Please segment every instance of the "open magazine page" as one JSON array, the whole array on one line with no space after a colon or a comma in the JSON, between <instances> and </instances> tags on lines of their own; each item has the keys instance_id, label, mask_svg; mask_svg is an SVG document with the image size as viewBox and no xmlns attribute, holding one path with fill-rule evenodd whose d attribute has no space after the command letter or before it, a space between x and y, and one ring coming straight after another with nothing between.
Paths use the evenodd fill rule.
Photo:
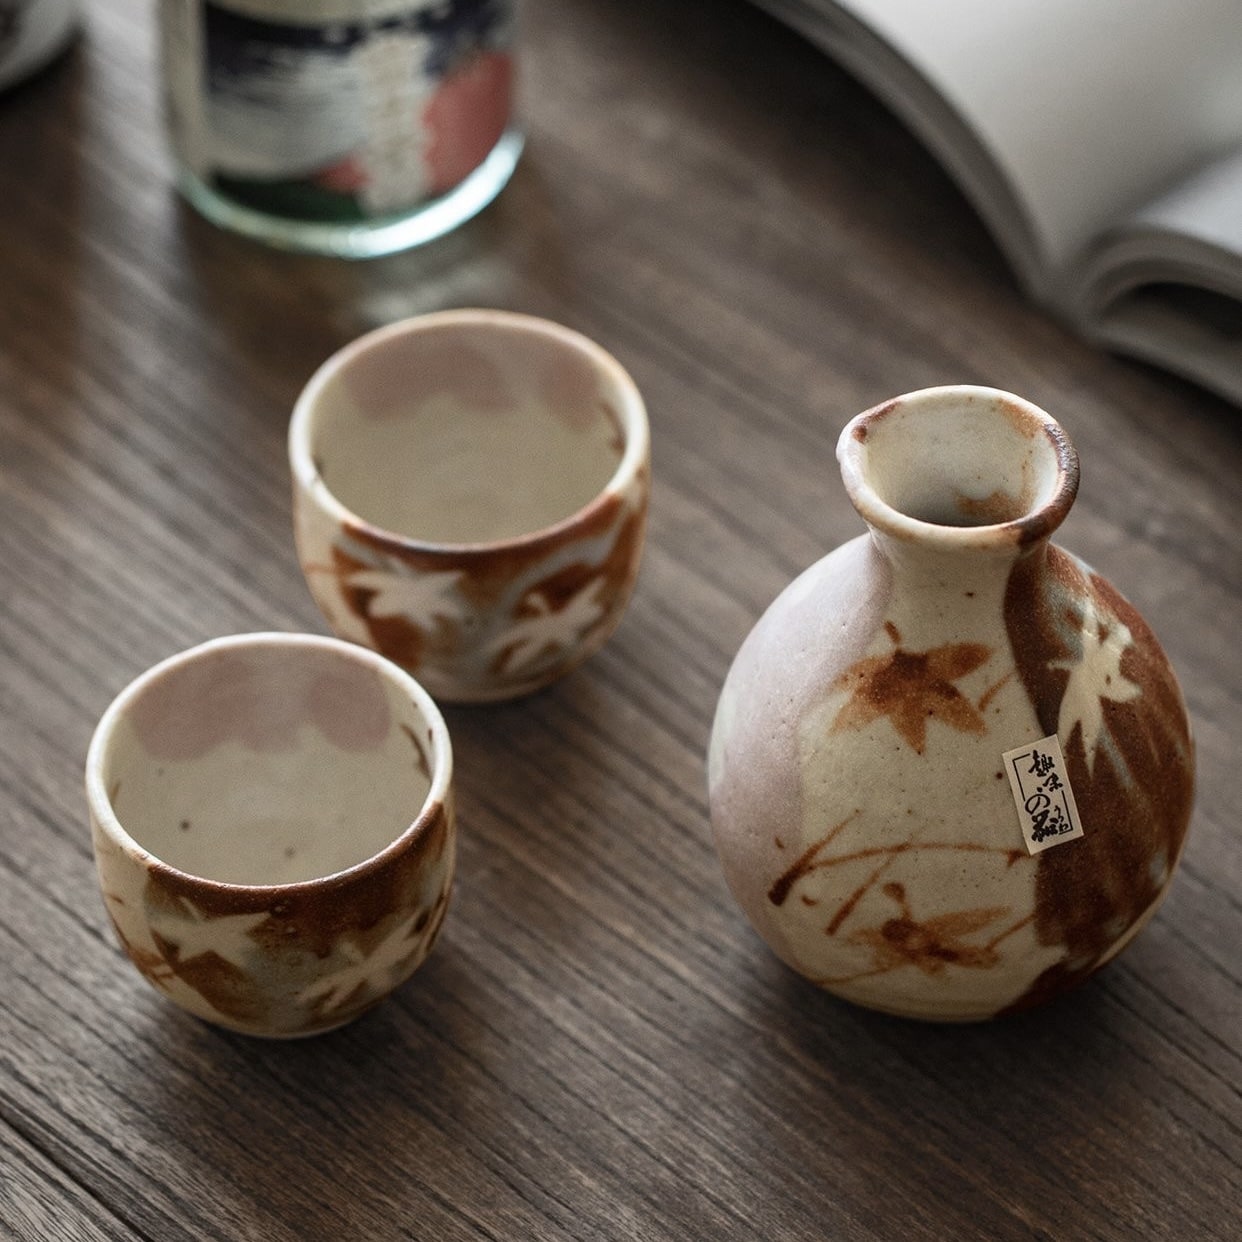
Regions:
<instances>
[{"instance_id":1,"label":"open magazine page","mask_svg":"<svg viewBox=\"0 0 1242 1242\"><path fill-rule=\"evenodd\" d=\"M1090 334L1111 347L1148 359L1198 382L1242 405L1242 151L1241 147L1138 210L1130 219L1098 240L1088 254L1084 269L1080 317Z\"/></svg>"},{"instance_id":2,"label":"open magazine page","mask_svg":"<svg viewBox=\"0 0 1242 1242\"><path fill-rule=\"evenodd\" d=\"M820 46L877 94L908 124L956 180L984 220L1022 284L1039 301L1050 299L1050 270L1025 207L991 151L984 146L979 135L932 82L865 23L830 0L754 0L760 6Z\"/></svg>"},{"instance_id":3,"label":"open magazine page","mask_svg":"<svg viewBox=\"0 0 1242 1242\"><path fill-rule=\"evenodd\" d=\"M822 44L893 105L960 179L1028 287L1043 300L1068 304L1075 260L1093 237L1178 178L1242 141L1242 17L1236 0L930 0L758 0ZM991 175L978 167L991 162Z\"/></svg>"},{"instance_id":4,"label":"open magazine page","mask_svg":"<svg viewBox=\"0 0 1242 1242\"><path fill-rule=\"evenodd\" d=\"M970 198L1026 290L1043 302L1051 296L1047 258L1036 238L1036 230L1013 186L967 119L960 115L936 86L869 26L830 0L754 0L758 5L814 42L861 80L914 130Z\"/></svg>"}]
</instances>

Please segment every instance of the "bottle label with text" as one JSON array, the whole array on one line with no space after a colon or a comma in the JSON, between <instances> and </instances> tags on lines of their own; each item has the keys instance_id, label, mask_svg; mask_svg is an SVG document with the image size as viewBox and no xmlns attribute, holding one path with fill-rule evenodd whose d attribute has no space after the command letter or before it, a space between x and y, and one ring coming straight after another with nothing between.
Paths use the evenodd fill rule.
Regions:
<instances>
[{"instance_id":1,"label":"bottle label with text","mask_svg":"<svg viewBox=\"0 0 1242 1242\"><path fill-rule=\"evenodd\" d=\"M1066 771L1065 763L1057 736L1053 735L1003 753L1003 758L1028 853L1034 855L1054 846L1082 837L1084 833Z\"/></svg>"}]
</instances>

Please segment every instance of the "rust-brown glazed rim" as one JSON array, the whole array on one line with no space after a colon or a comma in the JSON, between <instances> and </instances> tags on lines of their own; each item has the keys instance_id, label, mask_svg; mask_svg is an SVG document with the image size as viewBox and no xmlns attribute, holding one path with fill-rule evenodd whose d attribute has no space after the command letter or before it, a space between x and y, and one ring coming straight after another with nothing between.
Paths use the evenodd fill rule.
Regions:
<instances>
[{"instance_id":1,"label":"rust-brown glazed rim","mask_svg":"<svg viewBox=\"0 0 1242 1242\"><path fill-rule=\"evenodd\" d=\"M843 481L854 507L871 528L903 542L918 543L931 548L992 551L1028 546L1047 539L1065 519L1076 497L1080 475L1078 454L1063 428L1043 409L1016 395L995 388L971 385L948 385L913 391L878 405L854 417L843 429L836 448ZM1042 500L1020 516L1006 522L963 526L934 523L905 514L882 498L870 483L867 466L867 441L876 426L899 410L922 409L929 413L966 402L985 402L1022 430L1028 430L1044 440L1055 464L1055 484Z\"/></svg>"},{"instance_id":2,"label":"rust-brown glazed rim","mask_svg":"<svg viewBox=\"0 0 1242 1242\"><path fill-rule=\"evenodd\" d=\"M552 321L525 314L496 310L470 308L429 313L395 322L361 336L332 355L315 372L296 401L289 428L288 449L295 485L347 530L362 534L371 543L391 550L468 561L530 551L559 543L592 520L632 486L646 468L650 451L650 433L645 404L632 377L611 354L590 338ZM449 327L477 329L492 326L544 336L584 355L607 379L621 396L616 409L624 444L622 456L606 485L584 506L549 525L502 540L471 542L441 542L422 540L369 522L340 501L320 476L313 447L315 414L323 388L358 356L407 334Z\"/></svg>"},{"instance_id":3,"label":"rust-brown glazed rim","mask_svg":"<svg viewBox=\"0 0 1242 1242\"><path fill-rule=\"evenodd\" d=\"M333 637L281 632L260 632L215 638L169 657L137 676L114 699L100 719L89 745L86 764L86 791L90 810L101 828L117 847L152 871L181 885L266 906L285 898L299 898L360 882L384 870L431 830L440 816L451 812L452 750L446 723L427 691L408 672L371 650ZM374 669L387 681L399 683L415 702L432 736L431 784L416 816L384 848L350 867L303 881L269 885L236 883L208 878L176 867L151 852L130 835L113 808L103 772L113 734L131 703L151 684L184 663L219 650L233 648L261 648L265 646L297 646L331 650Z\"/></svg>"}]
</instances>

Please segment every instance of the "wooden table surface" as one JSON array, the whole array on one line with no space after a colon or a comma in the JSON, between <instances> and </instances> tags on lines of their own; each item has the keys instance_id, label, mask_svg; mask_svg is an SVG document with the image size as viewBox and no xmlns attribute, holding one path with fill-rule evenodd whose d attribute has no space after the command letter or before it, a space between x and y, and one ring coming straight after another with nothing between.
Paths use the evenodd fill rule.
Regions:
<instances>
[{"instance_id":1,"label":"wooden table surface","mask_svg":"<svg viewBox=\"0 0 1242 1242\"><path fill-rule=\"evenodd\" d=\"M1219 1239L1242 1237L1240 1159L1242 687L1242 414L1166 375L1094 351L1023 299L980 224L932 159L862 88L743 0L530 0L522 93L531 142L513 182L491 209L448 239L407 255L361 264L285 256L214 230L173 197L160 133L151 19L145 0L91 5L87 37L58 67L0 101L0 1234L23 1238L490 1239ZM655 457L650 536L638 589L622 627L602 653L553 689L511 706L450 710L462 839L456 896L437 951L397 996L353 1026L310 1041L276 1045L220 1031L175 1010L137 977L113 941L95 885L80 774L93 723L127 680L160 658L214 635L267 628L324 632L293 557L284 433L292 401L319 361L360 332L409 314L462 304L510 307L560 320L596 338L627 365L648 399ZM1085 464L1080 499L1060 539L1119 584L1152 623L1183 679L1200 747L1198 806L1182 869L1160 914L1121 959L1079 992L1040 1012L983 1026L932 1028L854 1009L803 983L767 952L729 898L710 842L703 759L714 703L732 654L765 606L796 573L862 528L841 487L833 452L839 427L859 409L921 385L986 382L1029 396L1064 422Z\"/></svg>"}]
</instances>

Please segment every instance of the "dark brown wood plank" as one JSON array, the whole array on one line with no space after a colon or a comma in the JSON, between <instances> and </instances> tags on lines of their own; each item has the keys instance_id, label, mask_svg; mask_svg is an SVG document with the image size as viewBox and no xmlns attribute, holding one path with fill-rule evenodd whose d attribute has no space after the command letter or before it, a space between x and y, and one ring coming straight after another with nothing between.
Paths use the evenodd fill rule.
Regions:
<instances>
[{"instance_id":1,"label":"dark brown wood plank","mask_svg":"<svg viewBox=\"0 0 1242 1242\"><path fill-rule=\"evenodd\" d=\"M71 1237L86 1242L127 1242L140 1236L125 1226L105 1208L70 1180L60 1168L29 1144L5 1122L0 1122L0 1168L4 1169L0 1183L0 1237L26 1242L57 1237Z\"/></svg>"},{"instance_id":2,"label":"dark brown wood plank","mask_svg":"<svg viewBox=\"0 0 1242 1242\"><path fill-rule=\"evenodd\" d=\"M0 1219L10 1236L284 1239L313 1238L1233 1239L1242 1195L1242 970L1239 966L1242 617L1242 425L1237 411L1179 381L1097 352L1025 301L969 207L919 145L855 82L742 0L530 0L525 17L524 104L531 142L514 181L492 208L453 236L414 253L357 265L277 254L212 229L172 196L161 138L149 5L122 0L91 8L89 37L51 73L0 99L0 164L13 171L0 198L0 1108ZM588 332L626 363L649 401L655 460L649 548L633 606L608 647L567 681L518 705L451 711L462 836L458 887L442 943L414 981L360 1024L306 1043L273 1046L216 1031L169 1008L134 975L111 940L95 886L80 779L93 721L127 679L165 655L215 634L262 628L323 630L293 557L283 433L295 394L324 356L361 331L407 314L470 303L541 313ZM1200 769L1197 812L1182 871L1161 913L1122 959L1081 992L1042 1012L983 1027L935 1029L849 1009L789 974L753 936L724 888L707 826L704 755L717 693L734 651L765 606L796 572L862 529L835 472L835 438L854 412L905 390L962 379L1021 391L1063 420L1083 455L1083 487L1062 541L1108 575L1149 618L1180 672L1195 722Z\"/></svg>"}]
</instances>

